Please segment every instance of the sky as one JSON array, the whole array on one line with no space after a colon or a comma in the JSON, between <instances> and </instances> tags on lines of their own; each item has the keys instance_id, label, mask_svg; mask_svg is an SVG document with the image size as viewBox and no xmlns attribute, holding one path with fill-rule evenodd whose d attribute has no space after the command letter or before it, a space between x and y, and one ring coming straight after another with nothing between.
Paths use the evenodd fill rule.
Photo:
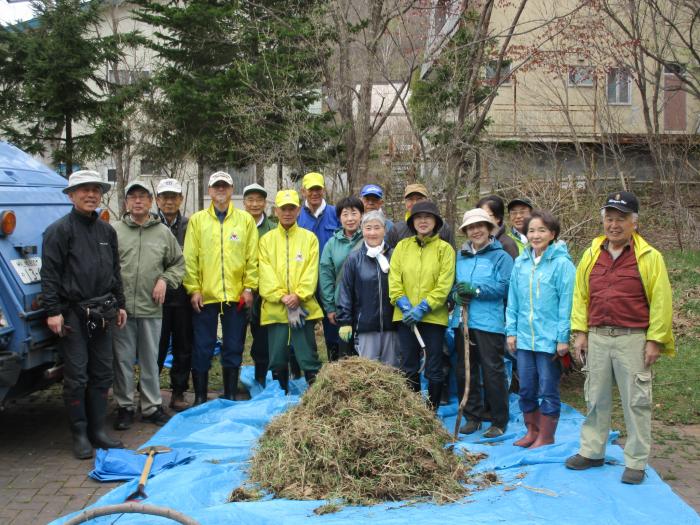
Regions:
<instances>
[{"instance_id":1,"label":"sky","mask_svg":"<svg viewBox=\"0 0 700 525\"><path fill-rule=\"evenodd\" d=\"M10 3L6 0L0 0L0 23L4 24L11 23L22 20L26 20L32 17L31 5L29 2L15 3Z\"/></svg>"}]
</instances>

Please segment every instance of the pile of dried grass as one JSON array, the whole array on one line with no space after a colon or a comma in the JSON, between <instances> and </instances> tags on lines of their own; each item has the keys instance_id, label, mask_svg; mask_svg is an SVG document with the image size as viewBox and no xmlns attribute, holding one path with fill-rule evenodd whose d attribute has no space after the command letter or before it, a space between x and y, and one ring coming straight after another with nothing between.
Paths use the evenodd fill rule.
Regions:
<instances>
[{"instance_id":1,"label":"pile of dried grass","mask_svg":"<svg viewBox=\"0 0 700 525\"><path fill-rule=\"evenodd\" d=\"M315 383L303 397L299 404L270 423L260 441L250 469L251 481L281 497L293 499L341 499L349 503L363 504L421 498L443 503L460 499L469 492L461 483L466 481L468 469L477 459L472 456L457 456L449 446L451 436L427 407L420 396L410 391L403 376L391 368L376 362L360 358L352 358L324 366Z\"/></svg>"}]
</instances>

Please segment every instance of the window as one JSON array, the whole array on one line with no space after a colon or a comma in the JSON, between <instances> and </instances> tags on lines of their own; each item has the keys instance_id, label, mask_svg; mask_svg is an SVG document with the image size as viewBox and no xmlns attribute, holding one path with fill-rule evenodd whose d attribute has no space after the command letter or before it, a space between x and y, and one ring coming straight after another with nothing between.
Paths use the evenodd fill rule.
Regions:
<instances>
[{"instance_id":1,"label":"window","mask_svg":"<svg viewBox=\"0 0 700 525\"><path fill-rule=\"evenodd\" d=\"M114 168L108 168L107 173L107 178L108 182L116 182L117 177L117 170Z\"/></svg>"},{"instance_id":2,"label":"window","mask_svg":"<svg viewBox=\"0 0 700 525\"><path fill-rule=\"evenodd\" d=\"M678 63L665 63L664 66L664 74L670 75L674 75L678 77L683 77L685 74L685 65Z\"/></svg>"},{"instance_id":3,"label":"window","mask_svg":"<svg viewBox=\"0 0 700 525\"><path fill-rule=\"evenodd\" d=\"M140 171L142 175L147 174L157 174L158 172L155 162L145 159L141 159L140 164Z\"/></svg>"},{"instance_id":4,"label":"window","mask_svg":"<svg viewBox=\"0 0 700 525\"><path fill-rule=\"evenodd\" d=\"M623 68L612 68L607 75L607 97L608 103L612 105L619 104L631 104L631 78L628 70Z\"/></svg>"},{"instance_id":5,"label":"window","mask_svg":"<svg viewBox=\"0 0 700 525\"><path fill-rule=\"evenodd\" d=\"M509 61L505 61L501 64L500 71L500 77L497 73L497 61L491 61L486 65L485 74L486 83L490 85L495 85L497 77L498 76L501 85L511 85L511 65Z\"/></svg>"},{"instance_id":6,"label":"window","mask_svg":"<svg viewBox=\"0 0 700 525\"><path fill-rule=\"evenodd\" d=\"M594 72L592 67L588 66L569 66L568 75L568 86L575 87L590 87L594 85Z\"/></svg>"},{"instance_id":7,"label":"window","mask_svg":"<svg viewBox=\"0 0 700 525\"><path fill-rule=\"evenodd\" d=\"M112 69L108 70L107 79L109 83L120 85L127 85L132 84L140 80L150 78L150 71L136 69L132 70L128 69Z\"/></svg>"}]
</instances>

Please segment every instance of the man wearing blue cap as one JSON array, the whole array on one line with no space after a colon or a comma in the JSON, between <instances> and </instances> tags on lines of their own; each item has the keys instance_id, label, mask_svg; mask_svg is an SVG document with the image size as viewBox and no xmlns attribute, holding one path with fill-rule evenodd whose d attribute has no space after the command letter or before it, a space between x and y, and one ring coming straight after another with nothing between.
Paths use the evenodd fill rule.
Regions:
<instances>
[{"instance_id":1,"label":"man wearing blue cap","mask_svg":"<svg viewBox=\"0 0 700 525\"><path fill-rule=\"evenodd\" d=\"M379 185L373 184L367 184L361 189L360 196L364 206L365 212L374 211L374 210L382 212L386 216L382 208L383 202L383 190ZM393 227L393 222L386 217L385 228L387 234Z\"/></svg>"}]
</instances>

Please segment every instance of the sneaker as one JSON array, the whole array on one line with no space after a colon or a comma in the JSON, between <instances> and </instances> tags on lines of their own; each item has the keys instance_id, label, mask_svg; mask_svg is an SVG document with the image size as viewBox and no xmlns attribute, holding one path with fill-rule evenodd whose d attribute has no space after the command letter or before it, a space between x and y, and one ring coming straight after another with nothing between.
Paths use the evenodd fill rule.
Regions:
<instances>
[{"instance_id":1,"label":"sneaker","mask_svg":"<svg viewBox=\"0 0 700 525\"><path fill-rule=\"evenodd\" d=\"M640 484L643 482L645 475L645 471L626 467L624 471L621 479L622 483L635 485Z\"/></svg>"},{"instance_id":2,"label":"sneaker","mask_svg":"<svg viewBox=\"0 0 700 525\"><path fill-rule=\"evenodd\" d=\"M119 407L118 410L117 417L112 427L116 430L126 430L130 428L133 423L134 419L134 411L123 407Z\"/></svg>"},{"instance_id":3,"label":"sneaker","mask_svg":"<svg viewBox=\"0 0 700 525\"><path fill-rule=\"evenodd\" d=\"M577 470L585 470L592 467L599 467L603 466L604 462L604 458L596 459L590 459L580 455L581 454L575 454L567 459L565 463L566 467L570 469Z\"/></svg>"},{"instance_id":4,"label":"sneaker","mask_svg":"<svg viewBox=\"0 0 700 525\"><path fill-rule=\"evenodd\" d=\"M481 428L482 423L478 420L469 420L459 429L459 433L466 434L471 434L475 432Z\"/></svg>"},{"instance_id":5,"label":"sneaker","mask_svg":"<svg viewBox=\"0 0 700 525\"><path fill-rule=\"evenodd\" d=\"M170 408L177 412L183 411L189 408L189 404L185 401L183 392L173 392L171 396L171 400L169 404Z\"/></svg>"},{"instance_id":6,"label":"sneaker","mask_svg":"<svg viewBox=\"0 0 700 525\"><path fill-rule=\"evenodd\" d=\"M483 437L488 438L494 438L502 436L504 433L504 429L500 429L502 428L492 425L483 433Z\"/></svg>"},{"instance_id":7,"label":"sneaker","mask_svg":"<svg viewBox=\"0 0 700 525\"><path fill-rule=\"evenodd\" d=\"M142 416L142 421L152 423L158 426L163 426L169 421L170 417L163 410L160 405L154 412L147 416Z\"/></svg>"}]
</instances>

